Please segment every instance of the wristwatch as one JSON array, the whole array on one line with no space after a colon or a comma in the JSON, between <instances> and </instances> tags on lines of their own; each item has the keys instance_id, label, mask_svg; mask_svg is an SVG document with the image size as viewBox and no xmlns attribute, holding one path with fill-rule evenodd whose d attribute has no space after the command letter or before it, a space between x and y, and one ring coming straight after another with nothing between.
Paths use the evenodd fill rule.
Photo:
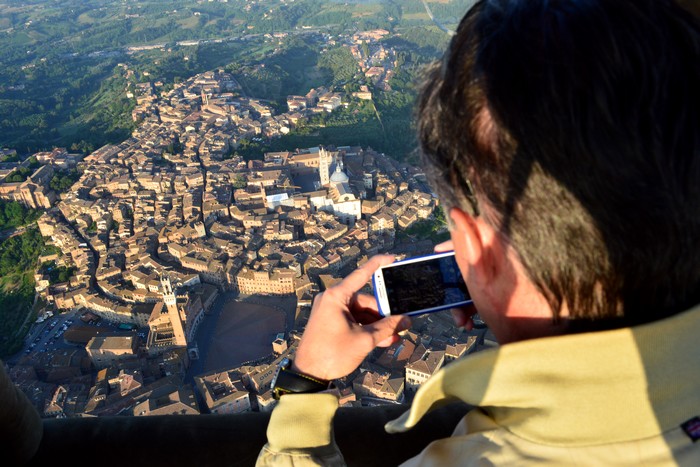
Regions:
<instances>
[{"instance_id":1,"label":"wristwatch","mask_svg":"<svg viewBox=\"0 0 700 467\"><path fill-rule=\"evenodd\" d=\"M279 365L271 383L271 388L273 393L273 397L277 400L283 395L292 393L296 394L321 392L330 388L330 382L297 372L291 370L292 360L288 358L284 358Z\"/></svg>"}]
</instances>

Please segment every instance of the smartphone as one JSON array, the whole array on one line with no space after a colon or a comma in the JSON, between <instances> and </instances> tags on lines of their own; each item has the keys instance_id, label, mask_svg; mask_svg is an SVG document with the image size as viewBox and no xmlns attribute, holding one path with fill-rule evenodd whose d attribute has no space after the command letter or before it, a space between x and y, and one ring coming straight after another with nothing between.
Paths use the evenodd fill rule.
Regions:
<instances>
[{"instance_id":1,"label":"smartphone","mask_svg":"<svg viewBox=\"0 0 700 467\"><path fill-rule=\"evenodd\" d=\"M450 251L401 260L382 267L373 274L372 281L375 296L377 300L379 312L382 316L397 315L415 315L464 306L472 301L466 285L455 259L454 252Z\"/></svg>"}]
</instances>

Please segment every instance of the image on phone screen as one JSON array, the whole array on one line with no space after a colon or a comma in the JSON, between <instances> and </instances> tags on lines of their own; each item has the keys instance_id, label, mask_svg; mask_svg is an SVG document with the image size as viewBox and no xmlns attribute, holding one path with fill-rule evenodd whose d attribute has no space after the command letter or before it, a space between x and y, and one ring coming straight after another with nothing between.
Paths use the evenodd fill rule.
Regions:
<instances>
[{"instance_id":1,"label":"image on phone screen","mask_svg":"<svg viewBox=\"0 0 700 467\"><path fill-rule=\"evenodd\" d=\"M432 255L427 257L398 262L382 268L383 284L385 296L385 300L380 300L380 309L383 301L386 309L380 310L384 315L407 314L415 314L440 310L463 305L471 301L466 285L453 255Z\"/></svg>"}]
</instances>

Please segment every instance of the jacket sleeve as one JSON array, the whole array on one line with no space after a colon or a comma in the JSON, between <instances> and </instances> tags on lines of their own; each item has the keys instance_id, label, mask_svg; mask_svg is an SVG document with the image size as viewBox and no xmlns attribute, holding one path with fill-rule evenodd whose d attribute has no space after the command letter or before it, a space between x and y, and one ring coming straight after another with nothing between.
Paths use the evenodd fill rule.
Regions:
<instances>
[{"instance_id":1,"label":"jacket sleeve","mask_svg":"<svg viewBox=\"0 0 700 467\"><path fill-rule=\"evenodd\" d=\"M330 393L323 394L289 394L282 396L272 412L267 431L267 441L257 458L256 467L275 466L311 466L315 465L332 466L345 466L345 461L336 444L333 435L332 423L338 404L337 395Z\"/></svg>"}]
</instances>

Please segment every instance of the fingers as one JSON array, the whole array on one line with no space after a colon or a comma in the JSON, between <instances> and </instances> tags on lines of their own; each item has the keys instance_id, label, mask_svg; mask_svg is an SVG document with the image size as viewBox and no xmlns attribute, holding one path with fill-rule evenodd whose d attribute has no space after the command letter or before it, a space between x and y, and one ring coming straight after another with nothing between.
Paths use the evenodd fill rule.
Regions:
<instances>
[{"instance_id":1,"label":"fingers","mask_svg":"<svg viewBox=\"0 0 700 467\"><path fill-rule=\"evenodd\" d=\"M448 240L446 241L435 245L434 250L436 253L441 252L451 251L454 249L452 240Z\"/></svg>"},{"instance_id":2,"label":"fingers","mask_svg":"<svg viewBox=\"0 0 700 467\"><path fill-rule=\"evenodd\" d=\"M472 316L476 313L476 309L473 304L458 308L454 308L450 310L452 316L455 323L458 327L463 327L467 330L471 330L474 326Z\"/></svg>"},{"instance_id":3,"label":"fingers","mask_svg":"<svg viewBox=\"0 0 700 467\"><path fill-rule=\"evenodd\" d=\"M399 337L397 334L393 334L387 338L377 344L376 347L388 347L395 343L399 341Z\"/></svg>"},{"instance_id":4,"label":"fingers","mask_svg":"<svg viewBox=\"0 0 700 467\"><path fill-rule=\"evenodd\" d=\"M376 299L372 296L364 294L356 294L354 297L352 302L349 307L351 315L354 317L355 321L361 324L369 324L379 320L381 316L378 311Z\"/></svg>"},{"instance_id":5,"label":"fingers","mask_svg":"<svg viewBox=\"0 0 700 467\"><path fill-rule=\"evenodd\" d=\"M358 323L367 324L375 322L381 317L377 305L377 301L372 295L359 294L355 294L353 301L350 305L350 313Z\"/></svg>"},{"instance_id":6,"label":"fingers","mask_svg":"<svg viewBox=\"0 0 700 467\"><path fill-rule=\"evenodd\" d=\"M375 322L381 319L382 315L379 313L376 299L373 296L364 294L356 294L354 297L352 302L349 307L350 313L357 323L365 325Z\"/></svg>"},{"instance_id":7,"label":"fingers","mask_svg":"<svg viewBox=\"0 0 700 467\"><path fill-rule=\"evenodd\" d=\"M356 306L363 309L377 310L377 302L375 297L370 295L364 294L356 294L354 298L355 298L354 303L355 301Z\"/></svg>"},{"instance_id":8,"label":"fingers","mask_svg":"<svg viewBox=\"0 0 700 467\"><path fill-rule=\"evenodd\" d=\"M351 295L355 293L363 287L369 281L376 270L382 266L390 264L395 260L394 255L376 255L371 258L361 267L357 269L350 274L341 282L334 287L343 292Z\"/></svg>"},{"instance_id":9,"label":"fingers","mask_svg":"<svg viewBox=\"0 0 700 467\"><path fill-rule=\"evenodd\" d=\"M389 346L398 340L398 333L411 327L411 319L407 316L390 316L363 327L363 331L371 333L374 342L374 346L383 347Z\"/></svg>"},{"instance_id":10,"label":"fingers","mask_svg":"<svg viewBox=\"0 0 700 467\"><path fill-rule=\"evenodd\" d=\"M364 309L357 309L352 312L352 316L357 323L364 325L370 324L378 321L381 317L376 310Z\"/></svg>"}]
</instances>

